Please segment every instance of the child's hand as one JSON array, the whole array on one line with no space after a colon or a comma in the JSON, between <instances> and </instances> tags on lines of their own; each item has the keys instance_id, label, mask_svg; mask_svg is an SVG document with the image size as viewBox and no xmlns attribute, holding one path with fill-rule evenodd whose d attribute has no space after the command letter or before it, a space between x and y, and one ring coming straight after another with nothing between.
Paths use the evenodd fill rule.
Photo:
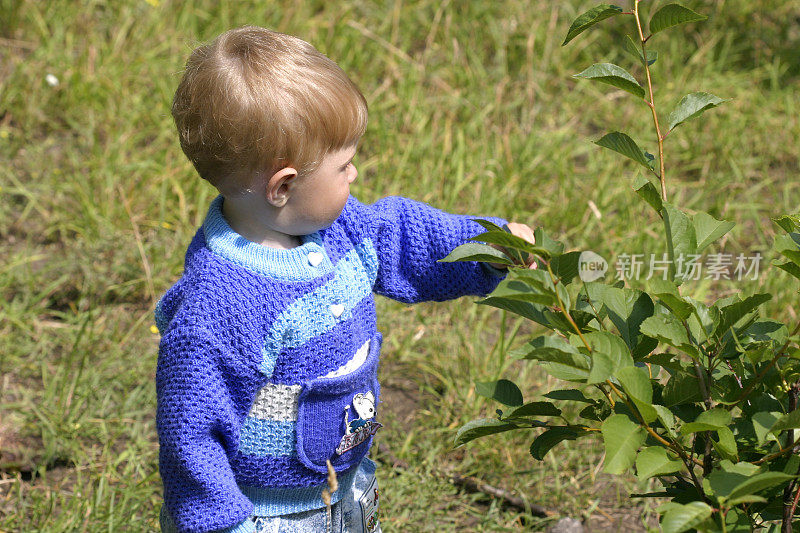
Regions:
<instances>
[{"instance_id":1,"label":"child's hand","mask_svg":"<svg viewBox=\"0 0 800 533\"><path fill-rule=\"evenodd\" d=\"M528 225L514 222L509 222L507 226L511 234L521 238L535 245L535 239L533 231ZM526 267L530 269L536 269L537 265L532 254L526 258L525 263ZM495 263L488 263L493 267L497 269L506 270L509 266ZM503 251L503 247L496 245L490 245L497 249Z\"/></svg>"}]
</instances>

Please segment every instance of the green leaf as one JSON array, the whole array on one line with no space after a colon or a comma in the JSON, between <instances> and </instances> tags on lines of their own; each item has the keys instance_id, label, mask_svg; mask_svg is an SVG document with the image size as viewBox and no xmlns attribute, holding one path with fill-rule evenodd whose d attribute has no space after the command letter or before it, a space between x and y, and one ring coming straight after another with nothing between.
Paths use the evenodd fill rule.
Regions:
<instances>
[{"instance_id":1,"label":"green leaf","mask_svg":"<svg viewBox=\"0 0 800 533\"><path fill-rule=\"evenodd\" d=\"M660 299L672 312L678 319L685 320L690 316L694 308L691 303L688 302L681 296L677 287L672 281L666 280L656 277L648 281L650 288L650 293Z\"/></svg>"},{"instance_id":2,"label":"green leaf","mask_svg":"<svg viewBox=\"0 0 800 533\"><path fill-rule=\"evenodd\" d=\"M630 73L623 68L611 63L599 63L591 66L580 73L572 77L580 78L591 79L608 84L628 92L643 99L645 95L645 90Z\"/></svg>"},{"instance_id":3,"label":"green leaf","mask_svg":"<svg viewBox=\"0 0 800 533\"><path fill-rule=\"evenodd\" d=\"M800 410L795 410L783 416L772 426L771 431L778 432L791 429L795 429L800 428Z\"/></svg>"},{"instance_id":4,"label":"green leaf","mask_svg":"<svg viewBox=\"0 0 800 533\"><path fill-rule=\"evenodd\" d=\"M494 244L509 249L517 250L528 253L538 255L548 260L550 256L550 252L544 248L538 247L522 238L502 230L500 231L488 231L470 238L470 240L485 243Z\"/></svg>"},{"instance_id":5,"label":"green leaf","mask_svg":"<svg viewBox=\"0 0 800 533\"><path fill-rule=\"evenodd\" d=\"M656 343L650 339L642 335L640 329L642 322L653 314L654 308L652 301L647 294L639 290L613 287L597 282L587 282L585 285L587 296L595 305L602 304L610 319L617 329L636 360L640 359L656 347Z\"/></svg>"},{"instance_id":6,"label":"green leaf","mask_svg":"<svg viewBox=\"0 0 800 533\"><path fill-rule=\"evenodd\" d=\"M531 402L518 407L510 412L504 414L504 419L525 417L546 416L560 416L561 412L555 405L550 402Z\"/></svg>"},{"instance_id":7,"label":"green leaf","mask_svg":"<svg viewBox=\"0 0 800 533\"><path fill-rule=\"evenodd\" d=\"M559 337L541 336L531 340L519 349L512 351L509 355L520 356L526 359L543 361L543 369L555 377L569 381L585 381L589 375L590 363L589 357L581 353L574 347Z\"/></svg>"},{"instance_id":8,"label":"green leaf","mask_svg":"<svg viewBox=\"0 0 800 533\"><path fill-rule=\"evenodd\" d=\"M703 343L709 338L719 325L720 321L720 311L715 307L708 307L703 303L695 300L690 297L684 297L684 300L691 304L693 308L693 312L689 319L689 328L697 343Z\"/></svg>"},{"instance_id":9,"label":"green leaf","mask_svg":"<svg viewBox=\"0 0 800 533\"><path fill-rule=\"evenodd\" d=\"M496 381L476 383L476 393L487 398L493 399L505 405L514 407L523 405L523 397L521 392L517 385L510 381L505 379Z\"/></svg>"},{"instance_id":10,"label":"green leaf","mask_svg":"<svg viewBox=\"0 0 800 533\"><path fill-rule=\"evenodd\" d=\"M662 215L669 232L673 250L673 256L676 261L682 256L686 258L697 253L697 239L694 227L690 218L680 210L665 201L663 205ZM676 271L676 283L680 280Z\"/></svg>"},{"instance_id":11,"label":"green leaf","mask_svg":"<svg viewBox=\"0 0 800 533\"><path fill-rule=\"evenodd\" d=\"M715 442L712 438L712 443L717 452L723 457L733 461L738 460L738 449L733 432L727 427L721 427L716 430L717 432L718 440Z\"/></svg>"},{"instance_id":12,"label":"green leaf","mask_svg":"<svg viewBox=\"0 0 800 533\"><path fill-rule=\"evenodd\" d=\"M457 247L449 254L444 258L440 259L439 262L454 262L473 261L497 263L507 265L514 265L513 261L500 251L492 247L485 244L475 243L467 243Z\"/></svg>"},{"instance_id":13,"label":"green leaf","mask_svg":"<svg viewBox=\"0 0 800 533\"><path fill-rule=\"evenodd\" d=\"M460 446L477 438L489 435L508 431L518 429L517 425L505 422L495 419L490 419L477 419L469 422L458 430L455 440L455 446Z\"/></svg>"},{"instance_id":14,"label":"green leaf","mask_svg":"<svg viewBox=\"0 0 800 533\"><path fill-rule=\"evenodd\" d=\"M563 283L558 283L554 285L548 271L544 269L520 269L513 272L507 281L506 286L509 290L508 296L513 298L515 292L523 294L536 293L551 295L554 300L552 305L557 305L559 298L564 309L569 309L571 306L570 296L568 291ZM530 286L523 289L522 284Z\"/></svg>"},{"instance_id":15,"label":"green leaf","mask_svg":"<svg viewBox=\"0 0 800 533\"><path fill-rule=\"evenodd\" d=\"M682 435L704 431L713 431L723 427L727 427L731 420L731 412L723 408L715 408L710 410L702 412L694 421L683 425L680 431Z\"/></svg>"},{"instance_id":16,"label":"green leaf","mask_svg":"<svg viewBox=\"0 0 800 533\"><path fill-rule=\"evenodd\" d=\"M532 285L511 277L505 277L507 278L500 282L490 296L493 300L508 299L541 304L547 306L552 306L557 304L557 299L554 292L546 287L536 286Z\"/></svg>"},{"instance_id":17,"label":"green leaf","mask_svg":"<svg viewBox=\"0 0 800 533\"><path fill-rule=\"evenodd\" d=\"M800 233L795 233L793 232L787 235L780 235L776 236L773 245L776 250L790 260L800 265L800 237Z\"/></svg>"},{"instance_id":18,"label":"green leaf","mask_svg":"<svg viewBox=\"0 0 800 533\"><path fill-rule=\"evenodd\" d=\"M645 177L638 173L634 180L633 187L637 194L643 199L661 216L662 206L662 199L660 194L653 183Z\"/></svg>"},{"instance_id":19,"label":"green leaf","mask_svg":"<svg viewBox=\"0 0 800 533\"><path fill-rule=\"evenodd\" d=\"M739 300L736 294L736 299L733 303L719 307L720 315L720 321L715 333L721 336L748 314L756 310L760 306L772 298L771 294L765 293L758 293Z\"/></svg>"},{"instance_id":20,"label":"green leaf","mask_svg":"<svg viewBox=\"0 0 800 533\"><path fill-rule=\"evenodd\" d=\"M746 496L738 497L734 499L726 500L727 505L732 507L744 503L767 503L768 501L766 498L754 495L748 495ZM775 532L779 531L777 529L769 530L769 529L765 533ZM798 523L795 521L794 526L796 527ZM748 522L747 524L743 524L743 526L748 526L749 524ZM746 531L744 528L742 531Z\"/></svg>"},{"instance_id":21,"label":"green leaf","mask_svg":"<svg viewBox=\"0 0 800 533\"><path fill-rule=\"evenodd\" d=\"M645 59L642 53L641 45L636 43L629 35L626 35L625 48L631 53L639 59L643 66L645 66ZM647 58L646 65L649 66L656 62L658 56L658 52L647 50Z\"/></svg>"},{"instance_id":22,"label":"green leaf","mask_svg":"<svg viewBox=\"0 0 800 533\"><path fill-rule=\"evenodd\" d=\"M543 395L544 397L555 400L576 401L584 403L593 403L593 400L586 398L582 392L576 389L568 389L564 390L555 390Z\"/></svg>"},{"instance_id":23,"label":"green leaf","mask_svg":"<svg viewBox=\"0 0 800 533\"><path fill-rule=\"evenodd\" d=\"M796 270L800 269L800 246L795 242L795 238L800 241L800 234L793 233L789 235L778 235L774 240L773 248L789 261L783 263L779 263L780 259L775 259L772 263L794 276L799 277Z\"/></svg>"},{"instance_id":24,"label":"green leaf","mask_svg":"<svg viewBox=\"0 0 800 533\"><path fill-rule=\"evenodd\" d=\"M662 393L662 400L667 407L671 406L700 401L703 399L698 386L697 378L686 374L675 374L668 381Z\"/></svg>"},{"instance_id":25,"label":"green leaf","mask_svg":"<svg viewBox=\"0 0 800 533\"><path fill-rule=\"evenodd\" d=\"M480 219L472 219L472 221L478 224L488 231L504 231L504 228L488 220Z\"/></svg>"},{"instance_id":26,"label":"green leaf","mask_svg":"<svg viewBox=\"0 0 800 533\"><path fill-rule=\"evenodd\" d=\"M653 389L647 372L645 369L634 366L620 368L615 375L625 391L634 403L644 419L646 423L650 423L657 419L657 414L652 404Z\"/></svg>"},{"instance_id":27,"label":"green leaf","mask_svg":"<svg viewBox=\"0 0 800 533\"><path fill-rule=\"evenodd\" d=\"M604 382L612 376L618 368L633 365L633 360L626 345L621 338L611 333L604 331L595 331L583 336L592 348L591 356L592 364L586 383L592 384Z\"/></svg>"},{"instance_id":28,"label":"green leaf","mask_svg":"<svg viewBox=\"0 0 800 533\"><path fill-rule=\"evenodd\" d=\"M684 467L683 463L679 460L670 458L665 449L659 446L653 446L642 449L637 456L635 464L636 464L637 476L640 481L644 481L652 477L673 473L678 471Z\"/></svg>"},{"instance_id":29,"label":"green leaf","mask_svg":"<svg viewBox=\"0 0 800 533\"><path fill-rule=\"evenodd\" d=\"M692 221L695 231L697 243L697 253L699 253L709 245L730 231L735 226L735 222L721 221L716 219L707 213L703 212L698 212L692 217Z\"/></svg>"},{"instance_id":30,"label":"green leaf","mask_svg":"<svg viewBox=\"0 0 800 533\"><path fill-rule=\"evenodd\" d=\"M800 266L792 262L777 263L777 261L772 263L777 267L785 271L794 277L800 280Z\"/></svg>"},{"instance_id":31,"label":"green leaf","mask_svg":"<svg viewBox=\"0 0 800 533\"><path fill-rule=\"evenodd\" d=\"M724 460L719 463L719 469L712 472L707 478L708 484L714 495L729 506L738 501L756 501L761 497L751 498L758 492L791 479L797 476L780 472L771 471L759 472L758 468L750 463L744 462L733 464L729 461Z\"/></svg>"},{"instance_id":32,"label":"green leaf","mask_svg":"<svg viewBox=\"0 0 800 533\"><path fill-rule=\"evenodd\" d=\"M610 354L603 352L595 352L592 356L592 367L585 383L592 384L601 383L611 378L614 373L615 369L619 364L619 359L615 358L615 354Z\"/></svg>"},{"instance_id":33,"label":"green leaf","mask_svg":"<svg viewBox=\"0 0 800 533\"><path fill-rule=\"evenodd\" d=\"M670 131L679 125L689 120L697 117L707 110L716 107L727 100L718 97L712 94L703 92L695 92L686 95L680 101L676 107L669 115L669 129Z\"/></svg>"},{"instance_id":34,"label":"green leaf","mask_svg":"<svg viewBox=\"0 0 800 533\"><path fill-rule=\"evenodd\" d=\"M781 413L762 411L753 414L749 417L753 427L757 440L759 446L763 445L769 437L773 427L781 415Z\"/></svg>"},{"instance_id":35,"label":"green leaf","mask_svg":"<svg viewBox=\"0 0 800 533\"><path fill-rule=\"evenodd\" d=\"M537 460L543 460L549 450L559 443L565 440L575 440L580 435L575 430L562 427L555 427L549 429L538 435L531 445L530 450L530 454Z\"/></svg>"},{"instance_id":36,"label":"green leaf","mask_svg":"<svg viewBox=\"0 0 800 533\"><path fill-rule=\"evenodd\" d=\"M673 414L667 407L655 404L653 408L656 412L658 418L670 437L676 439L678 435L677 432L675 416Z\"/></svg>"},{"instance_id":37,"label":"green leaf","mask_svg":"<svg viewBox=\"0 0 800 533\"><path fill-rule=\"evenodd\" d=\"M622 8L614 5L606 4L600 4L576 18L570 27L562 46L566 45L578 35L590 27L605 19L618 15L622 13Z\"/></svg>"},{"instance_id":38,"label":"green leaf","mask_svg":"<svg viewBox=\"0 0 800 533\"><path fill-rule=\"evenodd\" d=\"M581 252L579 251L572 251L562 255L554 257L551 260L550 265L557 278L561 280L562 284L567 285L573 281L579 274L579 263Z\"/></svg>"},{"instance_id":39,"label":"green leaf","mask_svg":"<svg viewBox=\"0 0 800 533\"><path fill-rule=\"evenodd\" d=\"M542 227L538 227L534 229L534 238L537 246L541 247L550 252L550 255L554 257L563 254L564 248L564 244L553 239L546 233Z\"/></svg>"},{"instance_id":40,"label":"green leaf","mask_svg":"<svg viewBox=\"0 0 800 533\"><path fill-rule=\"evenodd\" d=\"M674 502L670 502L669 506L662 517L661 526L663 533L680 533L690 530L711 516L712 508L704 502L699 501L696 501L683 505Z\"/></svg>"},{"instance_id":41,"label":"green leaf","mask_svg":"<svg viewBox=\"0 0 800 533\"><path fill-rule=\"evenodd\" d=\"M627 471L634 463L637 451L646 439L647 434L644 429L630 420L625 414L615 414L604 421L601 427L605 450L605 458L604 471L611 474L621 474Z\"/></svg>"},{"instance_id":42,"label":"green leaf","mask_svg":"<svg viewBox=\"0 0 800 533\"><path fill-rule=\"evenodd\" d=\"M755 322L743 331L738 333L740 341L744 344L748 344L754 342L767 342L774 346L783 344L788 339L788 328L781 322L770 319L763 319Z\"/></svg>"},{"instance_id":43,"label":"green leaf","mask_svg":"<svg viewBox=\"0 0 800 533\"><path fill-rule=\"evenodd\" d=\"M694 358L698 358L701 354L695 345L691 342L687 334L686 329L677 318L671 315L655 315L646 319L641 325L640 331L644 334L676 348L686 353Z\"/></svg>"},{"instance_id":44,"label":"green leaf","mask_svg":"<svg viewBox=\"0 0 800 533\"><path fill-rule=\"evenodd\" d=\"M754 494L762 490L784 482L797 476L795 476L779 472L762 472L751 477L737 486L730 492L729 499L741 498L742 496Z\"/></svg>"},{"instance_id":45,"label":"green leaf","mask_svg":"<svg viewBox=\"0 0 800 533\"><path fill-rule=\"evenodd\" d=\"M732 465L729 461L723 460L720 464L720 468L715 470L707 476L708 486L716 497L726 499L735 488L749 478L754 473L745 471L741 466L748 463L741 463L738 465Z\"/></svg>"},{"instance_id":46,"label":"green leaf","mask_svg":"<svg viewBox=\"0 0 800 533\"><path fill-rule=\"evenodd\" d=\"M686 23L707 20L706 16L697 13L679 4L673 3L665 6L658 10L652 17L650 21L650 33L654 34L674 26Z\"/></svg>"},{"instance_id":47,"label":"green leaf","mask_svg":"<svg viewBox=\"0 0 800 533\"><path fill-rule=\"evenodd\" d=\"M487 305L508 311L548 327L549 323L543 314L544 306L506 298L495 298L490 294L487 298L477 301L478 304Z\"/></svg>"},{"instance_id":48,"label":"green leaf","mask_svg":"<svg viewBox=\"0 0 800 533\"><path fill-rule=\"evenodd\" d=\"M625 134L620 132L610 132L594 143L600 146L617 152L627 157L640 164L649 170L653 170L653 157L646 154L636 143L632 138Z\"/></svg>"},{"instance_id":49,"label":"green leaf","mask_svg":"<svg viewBox=\"0 0 800 533\"><path fill-rule=\"evenodd\" d=\"M580 411L579 416L588 419L602 422L612 414L614 414L609 404L602 401L598 401L586 406Z\"/></svg>"},{"instance_id":50,"label":"green leaf","mask_svg":"<svg viewBox=\"0 0 800 533\"><path fill-rule=\"evenodd\" d=\"M772 218L773 222L784 230L788 233L800 231L800 214L798 215L783 215L779 217Z\"/></svg>"},{"instance_id":51,"label":"green leaf","mask_svg":"<svg viewBox=\"0 0 800 533\"><path fill-rule=\"evenodd\" d=\"M552 336L540 336L531 340L521 347L510 352L510 355L526 359L560 363L586 370L590 368L589 360L586 356L582 354L573 346L560 337Z\"/></svg>"}]
</instances>

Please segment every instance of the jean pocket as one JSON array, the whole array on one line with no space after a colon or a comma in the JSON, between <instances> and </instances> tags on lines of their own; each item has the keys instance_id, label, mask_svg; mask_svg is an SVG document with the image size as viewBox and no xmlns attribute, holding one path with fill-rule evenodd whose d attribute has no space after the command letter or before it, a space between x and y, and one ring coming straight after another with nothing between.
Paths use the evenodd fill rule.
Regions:
<instances>
[{"instance_id":1,"label":"jean pocket","mask_svg":"<svg viewBox=\"0 0 800 533\"><path fill-rule=\"evenodd\" d=\"M381 425L374 420L380 392L377 377L377 367L381 344L381 334L377 334L358 351L365 350L363 363L357 352L353 362L359 365L345 365L344 372L336 372L304 383L298 399L297 440L297 452L299 460L309 469L322 473L328 472L326 461L330 460L336 471L340 472L356 466L367 453L374 434Z\"/></svg>"}]
</instances>

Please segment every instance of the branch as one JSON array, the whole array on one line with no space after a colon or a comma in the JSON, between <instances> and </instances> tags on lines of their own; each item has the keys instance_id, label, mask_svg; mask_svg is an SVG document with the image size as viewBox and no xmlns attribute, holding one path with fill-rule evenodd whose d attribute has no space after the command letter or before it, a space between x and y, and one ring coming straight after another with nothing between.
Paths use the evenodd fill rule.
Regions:
<instances>
[{"instance_id":1,"label":"branch","mask_svg":"<svg viewBox=\"0 0 800 533\"><path fill-rule=\"evenodd\" d=\"M649 94L649 106L652 112L653 120L657 136L659 155L661 192L662 200L667 201L664 155L663 142L665 135L662 136L655 104L651 74L647 60L646 43L650 36L646 37L644 36L638 10L640 0L635 0L634 5L634 14L641 44L643 60L646 75Z\"/></svg>"},{"instance_id":2,"label":"branch","mask_svg":"<svg viewBox=\"0 0 800 533\"><path fill-rule=\"evenodd\" d=\"M756 461L753 461L752 464L757 465L768 462L785 454L788 452L792 452L800 443L800 437L792 442L792 444L786 447L782 448L778 451L764 457Z\"/></svg>"},{"instance_id":3,"label":"branch","mask_svg":"<svg viewBox=\"0 0 800 533\"><path fill-rule=\"evenodd\" d=\"M606 383L619 398L623 401L629 409L637 418L641 426L654 438L659 442L676 452L682 459L685 457L689 460L702 467L703 463L698 460L693 458L689 459L681 447L677 444L667 440L653 430L644 420L642 416L639 412L616 387L609 379ZM702 487L698 486L698 490L702 491ZM694 476L693 472L690 469L690 473Z\"/></svg>"}]
</instances>

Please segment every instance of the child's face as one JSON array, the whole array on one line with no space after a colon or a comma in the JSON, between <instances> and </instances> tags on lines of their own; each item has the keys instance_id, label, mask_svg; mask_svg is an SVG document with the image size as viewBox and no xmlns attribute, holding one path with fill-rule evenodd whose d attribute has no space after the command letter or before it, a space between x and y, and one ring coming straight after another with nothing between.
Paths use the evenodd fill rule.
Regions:
<instances>
[{"instance_id":1,"label":"child's face","mask_svg":"<svg viewBox=\"0 0 800 533\"><path fill-rule=\"evenodd\" d=\"M286 207L290 207L292 218L292 233L296 235L306 235L330 226L342 212L350 193L350 184L354 182L358 173L352 161L356 152L356 146L353 145L326 155L319 167L313 172L296 180Z\"/></svg>"}]
</instances>

